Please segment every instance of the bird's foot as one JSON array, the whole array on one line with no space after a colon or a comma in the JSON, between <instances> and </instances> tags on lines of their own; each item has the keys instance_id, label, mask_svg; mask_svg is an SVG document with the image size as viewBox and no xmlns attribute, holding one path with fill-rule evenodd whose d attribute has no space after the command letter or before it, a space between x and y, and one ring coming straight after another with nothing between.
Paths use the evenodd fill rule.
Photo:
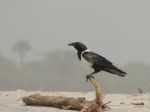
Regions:
<instances>
[{"instance_id":1,"label":"bird's foot","mask_svg":"<svg viewBox=\"0 0 150 112\"><path fill-rule=\"evenodd\" d=\"M90 77L90 75L87 75L86 77L86 81L87 83Z\"/></svg>"},{"instance_id":2,"label":"bird's foot","mask_svg":"<svg viewBox=\"0 0 150 112\"><path fill-rule=\"evenodd\" d=\"M86 82L88 82L89 78L94 76L90 75L92 74L86 76Z\"/></svg>"}]
</instances>

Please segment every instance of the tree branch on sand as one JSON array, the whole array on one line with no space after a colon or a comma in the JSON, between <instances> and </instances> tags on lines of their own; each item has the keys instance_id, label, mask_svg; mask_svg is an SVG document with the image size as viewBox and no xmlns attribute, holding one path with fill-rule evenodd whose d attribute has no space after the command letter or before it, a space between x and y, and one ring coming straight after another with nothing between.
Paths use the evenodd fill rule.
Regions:
<instances>
[{"instance_id":1,"label":"tree branch on sand","mask_svg":"<svg viewBox=\"0 0 150 112\"><path fill-rule=\"evenodd\" d=\"M103 104L103 100L104 96L101 88L97 80L92 76L93 77L89 77L89 80L94 87L95 87L96 95L94 100L92 101L88 101L84 98L71 98L60 96L43 96L39 94L35 94L28 96L23 97L22 100L26 105L44 106L54 107L56 108L70 110L77 110L81 112L102 112L104 107L105 106L107 105Z\"/></svg>"}]
</instances>

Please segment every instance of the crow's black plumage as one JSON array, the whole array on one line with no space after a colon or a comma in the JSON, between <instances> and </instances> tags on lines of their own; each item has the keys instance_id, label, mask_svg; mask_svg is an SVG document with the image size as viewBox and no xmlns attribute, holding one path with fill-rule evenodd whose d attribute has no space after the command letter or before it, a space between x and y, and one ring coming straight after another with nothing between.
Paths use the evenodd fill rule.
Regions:
<instances>
[{"instance_id":1,"label":"crow's black plumage","mask_svg":"<svg viewBox=\"0 0 150 112\"><path fill-rule=\"evenodd\" d=\"M87 63L90 67L94 69L94 70L95 71L90 74L86 76L88 77L92 75L101 71L105 71L110 73L115 74L119 76L125 77L126 74L127 73L119 69L112 64L112 62L111 62L105 58L101 56L100 55L90 51L90 50L87 49L87 48L83 43L79 42L73 42L75 43L71 43L67 45L72 46L77 50L77 54L80 61L83 61Z\"/></svg>"}]
</instances>

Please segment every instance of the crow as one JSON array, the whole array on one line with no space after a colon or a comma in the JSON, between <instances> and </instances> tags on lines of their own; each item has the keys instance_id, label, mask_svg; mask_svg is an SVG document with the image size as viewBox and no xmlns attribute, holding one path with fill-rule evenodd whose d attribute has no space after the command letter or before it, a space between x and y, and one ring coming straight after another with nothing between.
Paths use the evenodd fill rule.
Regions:
<instances>
[{"instance_id":1,"label":"crow","mask_svg":"<svg viewBox=\"0 0 150 112\"><path fill-rule=\"evenodd\" d=\"M91 73L86 76L86 77L88 81L88 78L97 73L101 71L104 71L109 73L119 75L117 76L125 77L127 73L113 65L113 63L102 56L100 56L100 55L93 52L88 49L83 43L79 42L74 42L67 45L72 46L77 50L77 55L80 61L85 63L90 67L94 69L94 72Z\"/></svg>"}]
</instances>

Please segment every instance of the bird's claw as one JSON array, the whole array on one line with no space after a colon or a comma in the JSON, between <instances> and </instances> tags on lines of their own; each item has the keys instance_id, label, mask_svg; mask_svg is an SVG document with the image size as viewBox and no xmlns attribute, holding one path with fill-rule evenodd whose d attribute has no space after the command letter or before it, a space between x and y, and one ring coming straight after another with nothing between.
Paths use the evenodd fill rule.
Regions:
<instances>
[{"instance_id":1,"label":"bird's claw","mask_svg":"<svg viewBox=\"0 0 150 112\"><path fill-rule=\"evenodd\" d=\"M89 76L88 74L86 77L86 82L88 82Z\"/></svg>"},{"instance_id":2,"label":"bird's claw","mask_svg":"<svg viewBox=\"0 0 150 112\"><path fill-rule=\"evenodd\" d=\"M91 75L87 75L86 78L86 82L88 82L89 78L94 76Z\"/></svg>"}]
</instances>

